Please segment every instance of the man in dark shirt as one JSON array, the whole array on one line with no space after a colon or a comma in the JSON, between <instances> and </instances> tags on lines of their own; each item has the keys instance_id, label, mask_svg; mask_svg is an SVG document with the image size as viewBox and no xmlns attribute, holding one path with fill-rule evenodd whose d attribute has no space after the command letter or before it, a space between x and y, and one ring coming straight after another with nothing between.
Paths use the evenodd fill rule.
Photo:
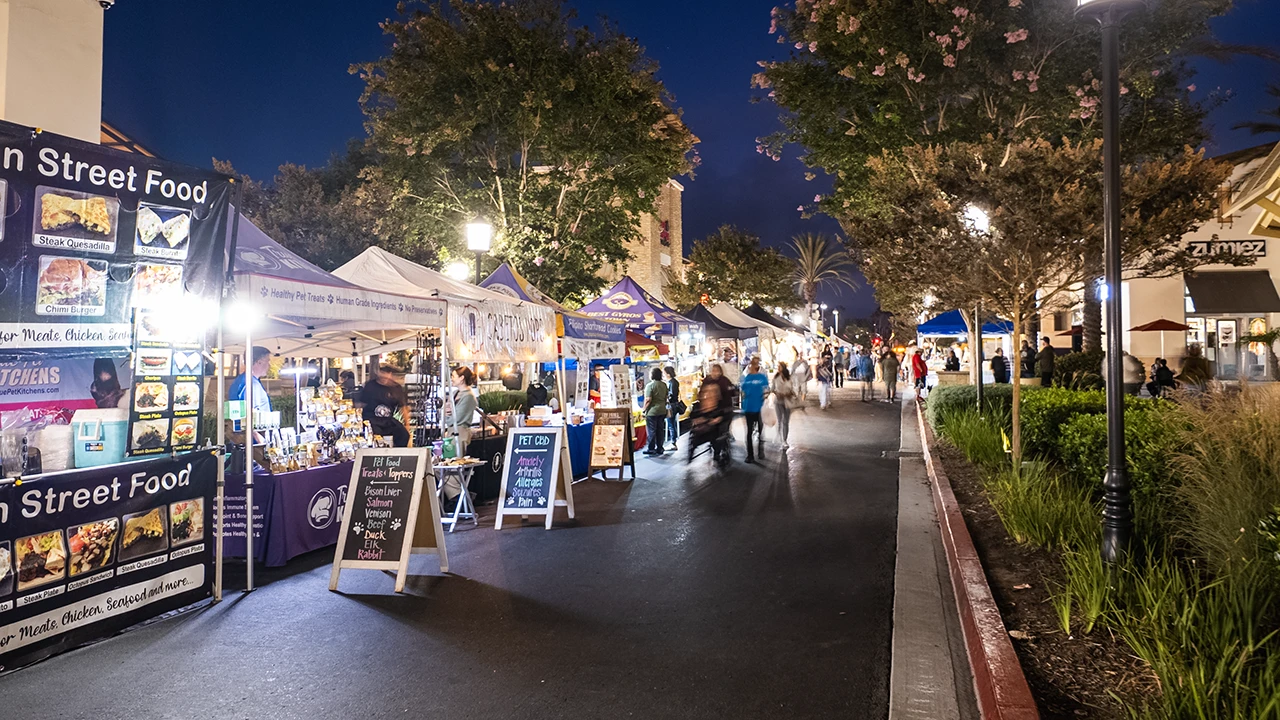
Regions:
<instances>
[{"instance_id":1,"label":"man in dark shirt","mask_svg":"<svg viewBox=\"0 0 1280 720\"><path fill-rule=\"evenodd\" d=\"M362 418L369 423L374 434L392 438L395 447L408 447L411 434L404 423L394 417L395 410L400 410L402 418L407 422L410 416L406 393L403 387L394 380L392 367L384 365L378 368L374 377L361 389L359 399L363 409Z\"/></svg>"},{"instance_id":2,"label":"man in dark shirt","mask_svg":"<svg viewBox=\"0 0 1280 720\"><path fill-rule=\"evenodd\" d=\"M1037 371L1040 377L1042 386L1047 387L1051 386L1053 377L1056 354L1049 338L1047 336L1042 339L1042 347L1037 357Z\"/></svg>"}]
</instances>

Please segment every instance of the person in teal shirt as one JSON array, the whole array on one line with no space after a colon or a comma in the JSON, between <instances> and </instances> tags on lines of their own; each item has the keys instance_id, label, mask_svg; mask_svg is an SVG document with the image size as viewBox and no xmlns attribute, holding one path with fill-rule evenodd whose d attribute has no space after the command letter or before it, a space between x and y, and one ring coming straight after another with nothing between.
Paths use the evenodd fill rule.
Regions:
<instances>
[{"instance_id":1,"label":"person in teal shirt","mask_svg":"<svg viewBox=\"0 0 1280 720\"><path fill-rule=\"evenodd\" d=\"M767 375L760 369L760 359L754 355L750 361L747 372L742 379L740 385L742 397L740 404L746 420L746 463L754 464L756 455L763 459L764 455L762 413L765 397L770 384ZM757 438L757 446L752 445L753 432Z\"/></svg>"}]
</instances>

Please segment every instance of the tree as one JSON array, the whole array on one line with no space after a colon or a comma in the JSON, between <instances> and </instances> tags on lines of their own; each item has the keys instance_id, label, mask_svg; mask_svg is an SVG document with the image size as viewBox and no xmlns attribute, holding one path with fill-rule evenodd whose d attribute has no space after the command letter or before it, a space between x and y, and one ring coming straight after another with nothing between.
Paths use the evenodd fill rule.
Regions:
<instances>
[{"instance_id":1,"label":"tree","mask_svg":"<svg viewBox=\"0 0 1280 720\"><path fill-rule=\"evenodd\" d=\"M414 261L429 265L436 262L435 247L417 240L407 228L390 225L395 209L374 201L376 197L362 198L363 184L359 176L370 160L355 142L346 155L336 156L324 168L312 169L293 164L281 165L272 183L266 185L236 171L230 162L214 160L216 170L238 177L241 184L240 210L265 233L289 249L326 270L333 270L372 245L378 245Z\"/></svg>"},{"instance_id":2,"label":"tree","mask_svg":"<svg viewBox=\"0 0 1280 720\"><path fill-rule=\"evenodd\" d=\"M835 189L817 207L843 221L876 202L865 190L869 159L920 143L942 145L954 142L1012 144L1027 140L1067 138L1085 144L1101 135L1097 27L1074 19L1075 2L1007 0L961 2L865 3L851 11L849 4L797 0L791 7L775 9L772 31L796 49L788 61L764 64L752 82L785 110L783 132L761 140L760 150L778 159L782 143L797 142L805 147L804 162L833 176ZM1165 0L1124 29L1121 118L1125 158L1129 161L1177 159L1185 145L1198 145L1206 136L1204 117L1215 96L1205 103L1193 100L1193 72L1186 59L1192 53L1219 58L1257 49L1225 46L1213 39L1208 22L1231 9L1232 0ZM1079 262L1087 269L1086 286L1102 274L1101 241L1081 244ZM1102 318L1095 301L1086 305L1086 341L1097 343ZM1088 167L1101 167L1100 158L1090 158Z\"/></svg>"},{"instance_id":3,"label":"tree","mask_svg":"<svg viewBox=\"0 0 1280 720\"><path fill-rule=\"evenodd\" d=\"M793 277L793 282L807 306L806 310L811 312L820 289L827 287L839 293L842 287L856 289L857 285L850 272L854 265L852 258L842 246L839 240L823 234L806 233L792 238L791 246L796 253Z\"/></svg>"},{"instance_id":4,"label":"tree","mask_svg":"<svg viewBox=\"0 0 1280 720\"><path fill-rule=\"evenodd\" d=\"M982 144L954 143L943 147L915 146L883 154L868 164L867 193L876 200L848 220L847 231L856 232L864 274L933 295L947 307L971 308L978 302L1010 319L1017 330L1030 312L1061 304L1088 276L1080 260L1084 249L1101 235L1101 180L1094 166L1101 141L1082 143L1029 140L1008 144L990 139ZM1214 213L1216 193L1231 167L1205 159L1202 153L1186 148L1177 160L1125 165L1122 176L1125 201L1122 223L1123 253L1130 276L1175 276L1202 263L1180 244L1184 233ZM1014 384L1012 445L1015 463L1020 462L1020 384ZM971 204L983 209L989 218L989 228L968 219Z\"/></svg>"},{"instance_id":5,"label":"tree","mask_svg":"<svg viewBox=\"0 0 1280 720\"><path fill-rule=\"evenodd\" d=\"M1259 112L1266 119L1239 122L1232 129L1246 129L1255 135L1280 133L1280 103L1274 108L1266 109ZM1280 101L1280 84L1272 84L1267 87L1267 94Z\"/></svg>"},{"instance_id":6,"label":"tree","mask_svg":"<svg viewBox=\"0 0 1280 720\"><path fill-rule=\"evenodd\" d=\"M529 280L557 299L580 300L604 286L597 271L628 258L625 242L638 236L637 216L652 210L662 188L671 177L689 172L697 159L691 153L696 140L672 106L672 99L655 75L657 67L636 42L605 23L598 33L577 25L561 0L525 0L513 3L432 1L399 6L400 18L384 23L391 50L382 60L352 67L367 84L361 99L372 146L381 156L378 164L365 170L369 192L403 209L446 255L459 252L463 225L480 217L495 225L494 255L515 265Z\"/></svg>"},{"instance_id":7,"label":"tree","mask_svg":"<svg viewBox=\"0 0 1280 720\"><path fill-rule=\"evenodd\" d=\"M798 298L792 288L793 279L790 264L785 256L774 248L762 248L760 238L730 225L723 225L714 233L692 244L683 280L668 268L665 295L676 307L690 307L700 302L704 294L713 302L724 302L745 306L754 301L766 306L795 307Z\"/></svg>"}]
</instances>

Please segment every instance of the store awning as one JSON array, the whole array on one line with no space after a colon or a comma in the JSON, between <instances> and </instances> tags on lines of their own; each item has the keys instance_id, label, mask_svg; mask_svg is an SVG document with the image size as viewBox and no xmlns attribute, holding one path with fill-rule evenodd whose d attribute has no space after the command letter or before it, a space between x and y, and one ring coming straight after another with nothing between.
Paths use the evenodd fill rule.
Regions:
<instances>
[{"instance_id":1,"label":"store awning","mask_svg":"<svg viewBox=\"0 0 1280 720\"><path fill-rule=\"evenodd\" d=\"M1262 270L1198 271L1184 275L1185 283L1194 305L1193 313L1200 314L1264 313L1280 311L1280 297L1268 271Z\"/></svg>"}]
</instances>

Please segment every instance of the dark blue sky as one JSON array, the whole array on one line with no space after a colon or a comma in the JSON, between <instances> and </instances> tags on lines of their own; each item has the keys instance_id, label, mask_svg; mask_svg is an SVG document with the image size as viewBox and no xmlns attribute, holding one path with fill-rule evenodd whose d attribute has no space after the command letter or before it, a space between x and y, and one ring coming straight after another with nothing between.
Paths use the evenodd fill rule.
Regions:
<instances>
[{"instance_id":1,"label":"dark blue sky","mask_svg":"<svg viewBox=\"0 0 1280 720\"><path fill-rule=\"evenodd\" d=\"M259 179L269 179L282 162L318 166L364 131L357 101L362 84L346 70L351 63L378 58L385 46L378 22L394 14L395 0L313 0L287 3L269 0L121 0L106 14L103 117L158 154L173 160L207 167L214 156ZM755 152L755 138L777 129L777 109L768 103L751 104L748 83L758 60L775 58L784 52L767 31L772 0L572 0L585 19L604 14L641 42L662 67L661 75L700 142L703 164L694 180L684 179L684 232L686 244L727 222L740 225L778 247L800 232L838 230L830 219L802 220L796 208L826 188L821 179L808 184L794 151L777 164ZM1280 68L1244 59L1227 67L1202 62L1197 93L1229 89L1235 97L1211 117L1216 130L1211 152L1228 151L1280 138L1255 138L1229 127L1266 106L1265 81L1280 76ZM1274 45L1273 32L1280 23L1280 4L1272 0L1238 0L1235 12L1217 23L1220 35L1229 42ZM869 289L837 296L828 292L823 301L847 307L845 317L864 315L875 306Z\"/></svg>"}]
</instances>

